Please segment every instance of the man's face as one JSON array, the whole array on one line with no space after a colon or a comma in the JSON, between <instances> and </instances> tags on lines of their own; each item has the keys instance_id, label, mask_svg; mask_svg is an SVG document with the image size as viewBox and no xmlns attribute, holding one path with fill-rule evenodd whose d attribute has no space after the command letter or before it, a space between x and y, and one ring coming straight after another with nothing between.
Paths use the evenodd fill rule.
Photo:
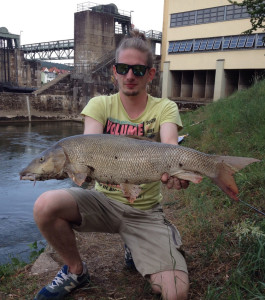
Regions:
<instances>
[{"instance_id":1,"label":"man's face","mask_svg":"<svg viewBox=\"0 0 265 300\"><path fill-rule=\"evenodd\" d=\"M155 74L155 69L151 68L146 70L145 76L138 76L134 75L132 69L129 70L127 74L123 75L118 74L114 65L113 70L116 79L118 83L119 89L120 92L127 96L136 96L143 93L146 93L146 89L147 85L153 78ZM130 65L147 65L147 54L141 52L135 49L127 49L120 52L118 63L122 63Z\"/></svg>"}]
</instances>

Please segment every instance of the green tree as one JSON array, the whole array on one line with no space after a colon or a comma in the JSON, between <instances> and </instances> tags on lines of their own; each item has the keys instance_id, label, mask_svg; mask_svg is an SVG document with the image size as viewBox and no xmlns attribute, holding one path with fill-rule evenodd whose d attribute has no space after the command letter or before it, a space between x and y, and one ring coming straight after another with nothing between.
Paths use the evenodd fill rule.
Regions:
<instances>
[{"instance_id":1,"label":"green tree","mask_svg":"<svg viewBox=\"0 0 265 300\"><path fill-rule=\"evenodd\" d=\"M256 31L257 29L262 28L265 32L265 1L263 0L243 0L243 1L239 3L238 1L228 0L230 3L236 5L241 6L245 6L250 16L250 18L251 28L243 32L245 34L250 34Z\"/></svg>"}]
</instances>

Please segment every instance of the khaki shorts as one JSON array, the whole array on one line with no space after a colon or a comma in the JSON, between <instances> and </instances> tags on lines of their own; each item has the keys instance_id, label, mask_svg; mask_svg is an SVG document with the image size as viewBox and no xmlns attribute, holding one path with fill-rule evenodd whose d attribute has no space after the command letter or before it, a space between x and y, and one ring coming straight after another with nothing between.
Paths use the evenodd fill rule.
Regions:
<instances>
[{"instance_id":1,"label":"khaki shorts","mask_svg":"<svg viewBox=\"0 0 265 300\"><path fill-rule=\"evenodd\" d=\"M83 232L96 232L119 233L124 242L130 249L137 270L144 276L167 270L180 270L188 273L186 263L184 258L178 250L182 244L179 233L173 225L165 219L162 208L159 204L153 208L145 211L136 209L107 197L102 193L92 190L88 190L73 187L75 188L65 189L73 196L77 203L82 217L82 222L80 226L73 225L73 229Z\"/></svg>"}]
</instances>

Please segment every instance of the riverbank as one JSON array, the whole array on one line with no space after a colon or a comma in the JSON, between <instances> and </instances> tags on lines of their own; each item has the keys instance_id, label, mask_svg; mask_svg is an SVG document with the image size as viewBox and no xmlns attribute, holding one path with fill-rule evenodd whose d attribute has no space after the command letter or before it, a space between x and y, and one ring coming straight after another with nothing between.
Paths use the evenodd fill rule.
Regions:
<instances>
[{"instance_id":1,"label":"riverbank","mask_svg":"<svg viewBox=\"0 0 265 300\"><path fill-rule=\"evenodd\" d=\"M265 220L263 216L244 204L230 199L209 180L205 178L200 184L190 184L189 189L178 191L167 190L163 187L163 205L166 216L177 227L181 234L191 283L190 287L189 298L193 300L210 299L226 300L231 299L264 299L265 265ZM265 212L265 179L264 175L265 165L265 149L264 145L265 135L265 80L251 88L234 94L230 97L208 105L193 112L185 113L183 119L184 129L179 134L188 134L182 145L207 153L234 156L254 157L261 160L261 162L250 165L235 175L235 180L239 189L239 198L261 211ZM113 235L95 233L85 236L86 240L80 239L82 256L89 262L92 282L90 287L85 287L72 293L67 299L99 299L103 300L116 299L142 300L147 299L160 299L151 293L148 283L137 273L132 272L124 268L123 244L119 238ZM5 295L6 299L32 299L32 295L36 292L53 277L56 271L37 276L31 274L31 264L23 269L19 269L11 275L0 274L1 281L0 290ZM57 258L53 256L56 263Z\"/></svg>"},{"instance_id":2,"label":"riverbank","mask_svg":"<svg viewBox=\"0 0 265 300\"><path fill-rule=\"evenodd\" d=\"M9 257L16 257L23 260L28 261L28 257L31 250L29 245L35 242L43 239L35 224L32 213L34 203L40 194L50 189L63 188L72 186L71 180L52 180L34 183L30 181L24 181L20 180L19 173L34 157L59 140L68 136L79 134L83 133L83 122L59 121L61 122L20 122L0 123L0 196L0 229L0 264L11 261Z\"/></svg>"}]
</instances>

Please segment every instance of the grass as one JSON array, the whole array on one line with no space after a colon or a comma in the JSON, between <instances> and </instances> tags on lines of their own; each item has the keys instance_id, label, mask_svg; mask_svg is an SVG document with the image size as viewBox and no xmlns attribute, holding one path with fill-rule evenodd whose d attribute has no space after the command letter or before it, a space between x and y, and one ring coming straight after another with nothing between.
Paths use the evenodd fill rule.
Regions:
<instances>
[{"instance_id":1,"label":"grass","mask_svg":"<svg viewBox=\"0 0 265 300\"><path fill-rule=\"evenodd\" d=\"M265 267L264 263L265 255L264 249L265 245L265 237L264 216L258 214L243 204L231 200L208 180L204 179L203 183L198 185L191 185L184 193L180 193L180 201L185 208L181 212L181 232L184 233L187 245L197 242L200 250L194 256L189 259L192 265L195 257L199 260L196 266L203 272L213 264L217 270L214 277L208 274L212 281L205 290L200 291L203 295L200 299L265 299ZM184 141L183 145L211 154L254 157L263 160L259 163L253 164L242 170L235 177L240 193L239 198L265 212L265 196L264 192L265 182L264 170L265 138L265 81L261 81L249 89L234 94L226 99L222 99L193 112L184 114L183 118L184 128L181 134L190 134ZM237 225L242 227L241 235L236 231ZM260 235L254 235L259 227ZM244 235L244 228L249 233Z\"/></svg>"},{"instance_id":2,"label":"grass","mask_svg":"<svg viewBox=\"0 0 265 300\"><path fill-rule=\"evenodd\" d=\"M222 299L226 300L243 299L265 299L265 221L264 217L243 204L230 199L209 180L205 179L198 185L192 184L185 190L172 192L163 187L164 200L163 204L167 218L175 224L181 233L191 280L190 299ZM264 212L265 208L265 164L264 160L265 148L265 81L261 81L249 89L238 92L229 97L203 107L193 112L184 113L182 117L184 128L180 134L190 134L184 139L183 145L211 154L245 156L259 158L261 162L250 165L235 175L241 199ZM106 244L106 240L102 241L97 241L98 234L84 249L89 265L95 264L95 268L92 272L93 286L89 289L73 293L68 299L128 299L159 299L150 293L150 289L139 275L122 270L123 262L122 242L120 246L108 236L107 243L108 253L98 245ZM26 268L14 262L14 265L0 266L0 293L11 294L16 290L17 299L29 299L43 284L44 279L29 276ZM116 263L107 265L110 254ZM88 251L92 245L92 252Z\"/></svg>"}]
</instances>

